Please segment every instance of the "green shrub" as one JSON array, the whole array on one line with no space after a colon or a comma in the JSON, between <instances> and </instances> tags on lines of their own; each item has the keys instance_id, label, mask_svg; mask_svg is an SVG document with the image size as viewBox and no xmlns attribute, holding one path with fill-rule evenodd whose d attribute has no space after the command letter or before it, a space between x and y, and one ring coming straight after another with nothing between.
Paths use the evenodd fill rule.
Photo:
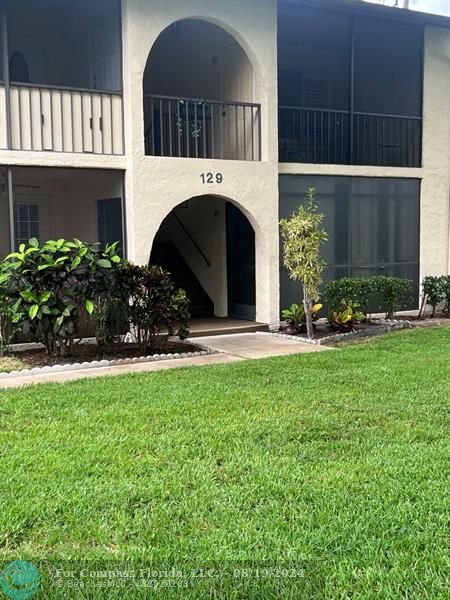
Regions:
<instances>
[{"instance_id":1,"label":"green shrub","mask_svg":"<svg viewBox=\"0 0 450 600\"><path fill-rule=\"evenodd\" d=\"M339 310L344 300L358 304L360 311L367 315L369 304L373 295L373 285L370 278L357 278L345 277L338 280L333 281L328 284L325 289L325 296L328 304L329 312Z\"/></svg>"},{"instance_id":2,"label":"green shrub","mask_svg":"<svg viewBox=\"0 0 450 600\"><path fill-rule=\"evenodd\" d=\"M117 286L123 298L127 299L124 306L128 323L133 330L140 348L143 353L159 348L164 345L169 337L175 335L181 339L185 339L189 333L187 326L190 317L188 309L189 302L183 290L175 290L169 274L159 267L145 266L139 266L128 264L118 271Z\"/></svg>"},{"instance_id":3,"label":"green shrub","mask_svg":"<svg viewBox=\"0 0 450 600\"><path fill-rule=\"evenodd\" d=\"M72 352L74 341L79 335L80 321L93 313L95 308L94 300L97 296L110 294L115 285L115 274L122 260L116 253L116 244L108 246L103 252L76 239L69 241L63 239L47 241L40 246L36 239L30 239L29 244L21 244L18 252L11 253L3 260L0 275L0 292L2 309L10 312L12 322L29 340L43 343L49 353L56 353L57 356L68 355Z\"/></svg>"},{"instance_id":4,"label":"green shrub","mask_svg":"<svg viewBox=\"0 0 450 600\"><path fill-rule=\"evenodd\" d=\"M8 351L10 345L16 333L17 327L14 325L13 320L12 306L8 302L6 297L2 295L3 289L0 285L0 357L3 357ZM0 274L2 269L0 264Z\"/></svg>"},{"instance_id":5,"label":"green shrub","mask_svg":"<svg viewBox=\"0 0 450 600\"><path fill-rule=\"evenodd\" d=\"M100 352L104 350L106 347L115 343L120 343L120 336L118 333L114 317L114 307L118 304L116 300L115 293L117 290L117 286L110 295L97 295L94 300L93 322L96 340Z\"/></svg>"},{"instance_id":6,"label":"green shrub","mask_svg":"<svg viewBox=\"0 0 450 600\"><path fill-rule=\"evenodd\" d=\"M428 276L423 279L422 284L423 300L420 313L422 313L425 304L432 307L432 317L435 317L436 310L441 303L443 303L443 308L444 312L449 313L450 311L450 276L446 276Z\"/></svg>"},{"instance_id":7,"label":"green shrub","mask_svg":"<svg viewBox=\"0 0 450 600\"><path fill-rule=\"evenodd\" d=\"M126 262L116 254L117 244L108 245L103 251L76 240L51 240L41 245L34 238L27 244L22 244L17 252L10 254L0 264L0 354L4 351L14 331L19 330L31 341L44 343L48 353L54 353L58 356L71 354L75 339L80 337L80 322L92 318L99 348L118 341L121 334L133 328L141 350L145 352L163 344L169 336L176 335L182 340L188 336L187 323L189 318L188 303L184 290L175 290L168 273L157 267L139 267Z\"/></svg>"},{"instance_id":8,"label":"green shrub","mask_svg":"<svg viewBox=\"0 0 450 600\"><path fill-rule=\"evenodd\" d=\"M378 276L370 278L374 293L378 295L380 312L385 312L388 319L392 319L397 311L407 308L411 300L412 292L412 280L390 276Z\"/></svg>"},{"instance_id":9,"label":"green shrub","mask_svg":"<svg viewBox=\"0 0 450 600\"><path fill-rule=\"evenodd\" d=\"M348 300L343 299L338 308L330 312L328 319L329 325L334 329L340 332L345 332L354 331L354 326L365 319L365 314L361 311L358 303Z\"/></svg>"},{"instance_id":10,"label":"green shrub","mask_svg":"<svg viewBox=\"0 0 450 600\"><path fill-rule=\"evenodd\" d=\"M407 306L411 298L412 284L411 280L401 278L384 276L375 276L367 278L357 278L345 277L329 283L325 289L325 295L328 305L329 313L340 310L343 301L355 303L359 306L359 311L366 315L370 312L385 312L388 319L392 318L395 312Z\"/></svg>"},{"instance_id":11,"label":"green shrub","mask_svg":"<svg viewBox=\"0 0 450 600\"><path fill-rule=\"evenodd\" d=\"M443 277L430 276L426 276L422 282L422 290L425 300L428 305L432 307L432 317L434 317L436 309L440 303L444 300L442 281Z\"/></svg>"},{"instance_id":12,"label":"green shrub","mask_svg":"<svg viewBox=\"0 0 450 600\"><path fill-rule=\"evenodd\" d=\"M442 298L445 302L444 306L444 310L446 313L450 313L450 275L446 275L448 276L443 276L439 279L441 279L441 290Z\"/></svg>"}]
</instances>

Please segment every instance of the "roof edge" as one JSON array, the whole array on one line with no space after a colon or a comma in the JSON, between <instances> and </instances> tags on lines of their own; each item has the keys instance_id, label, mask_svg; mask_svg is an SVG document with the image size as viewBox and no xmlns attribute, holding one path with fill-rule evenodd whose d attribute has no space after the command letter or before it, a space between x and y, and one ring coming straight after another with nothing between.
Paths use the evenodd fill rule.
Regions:
<instances>
[{"instance_id":1,"label":"roof edge","mask_svg":"<svg viewBox=\"0 0 450 600\"><path fill-rule=\"evenodd\" d=\"M365 2L361 0L278 0L279 4L292 4L303 5L309 8L322 8L335 11L389 19L424 26L430 26L450 29L450 17L421 12L409 9L400 8Z\"/></svg>"}]
</instances>

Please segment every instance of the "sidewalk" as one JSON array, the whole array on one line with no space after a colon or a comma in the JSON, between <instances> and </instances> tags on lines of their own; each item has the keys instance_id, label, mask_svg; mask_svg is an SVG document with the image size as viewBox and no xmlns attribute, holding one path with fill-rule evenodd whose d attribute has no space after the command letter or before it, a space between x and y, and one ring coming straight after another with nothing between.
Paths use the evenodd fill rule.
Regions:
<instances>
[{"instance_id":1,"label":"sidewalk","mask_svg":"<svg viewBox=\"0 0 450 600\"><path fill-rule=\"evenodd\" d=\"M243 333L230 335L199 337L194 341L217 351L216 354L133 364L83 369L53 373L47 373L19 376L0 380L0 388L15 388L27 385L56 382L61 383L87 378L122 375L139 372L151 372L176 368L232 363L244 360L264 358L276 356L326 351L330 350L330 348L279 338L266 333Z\"/></svg>"}]
</instances>

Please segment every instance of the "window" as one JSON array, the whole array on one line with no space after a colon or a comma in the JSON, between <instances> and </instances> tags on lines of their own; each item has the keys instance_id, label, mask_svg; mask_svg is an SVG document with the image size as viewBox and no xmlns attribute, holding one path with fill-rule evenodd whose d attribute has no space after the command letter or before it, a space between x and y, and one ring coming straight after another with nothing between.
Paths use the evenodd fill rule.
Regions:
<instances>
[{"instance_id":1,"label":"window","mask_svg":"<svg viewBox=\"0 0 450 600\"><path fill-rule=\"evenodd\" d=\"M29 75L28 67L26 61L24 57L20 52L17 51L13 53L10 59L9 66L10 76L10 80L14 82L29 83L30 80Z\"/></svg>"},{"instance_id":2,"label":"window","mask_svg":"<svg viewBox=\"0 0 450 600\"><path fill-rule=\"evenodd\" d=\"M346 276L365 277L380 274L391 275L413 279L415 295L410 308L417 308L419 284L419 229L420 181L415 179L308 176L280 176L280 217L290 216L304 197L306 189L313 185L316 189L319 206L324 215L324 225L329 237L322 254L327 265L324 275L324 283ZM281 307L298 302L300 293L298 284L291 282L283 267L281 273Z\"/></svg>"},{"instance_id":3,"label":"window","mask_svg":"<svg viewBox=\"0 0 450 600\"><path fill-rule=\"evenodd\" d=\"M16 249L23 243L27 243L30 238L35 238L39 239L39 205L35 203L20 203L16 203L14 207L14 226Z\"/></svg>"}]
</instances>

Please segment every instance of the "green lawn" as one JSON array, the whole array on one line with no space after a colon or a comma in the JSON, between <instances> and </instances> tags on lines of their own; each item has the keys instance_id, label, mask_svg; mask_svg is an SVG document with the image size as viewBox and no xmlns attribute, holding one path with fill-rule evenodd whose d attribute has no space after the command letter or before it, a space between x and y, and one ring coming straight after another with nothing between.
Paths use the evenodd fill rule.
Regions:
<instances>
[{"instance_id":1,"label":"green lawn","mask_svg":"<svg viewBox=\"0 0 450 600\"><path fill-rule=\"evenodd\" d=\"M0 392L0 566L14 559L28 559L40 566L46 588L35 598L232 598L427 599L447 598L449 478L450 327L399 333L331 352L71 383ZM150 577L159 587L145 590L130 580L124 589L95 587L99 580L79 573L81 560L105 569L133 569L146 564L159 571L176 564L186 578ZM76 574L62 578L66 589L57 591L52 569L63 566ZM214 569L203 577L187 578L190 567ZM81 581L88 587L75 592L67 587ZM105 580L112 585L119 580L110 574Z\"/></svg>"}]
</instances>

